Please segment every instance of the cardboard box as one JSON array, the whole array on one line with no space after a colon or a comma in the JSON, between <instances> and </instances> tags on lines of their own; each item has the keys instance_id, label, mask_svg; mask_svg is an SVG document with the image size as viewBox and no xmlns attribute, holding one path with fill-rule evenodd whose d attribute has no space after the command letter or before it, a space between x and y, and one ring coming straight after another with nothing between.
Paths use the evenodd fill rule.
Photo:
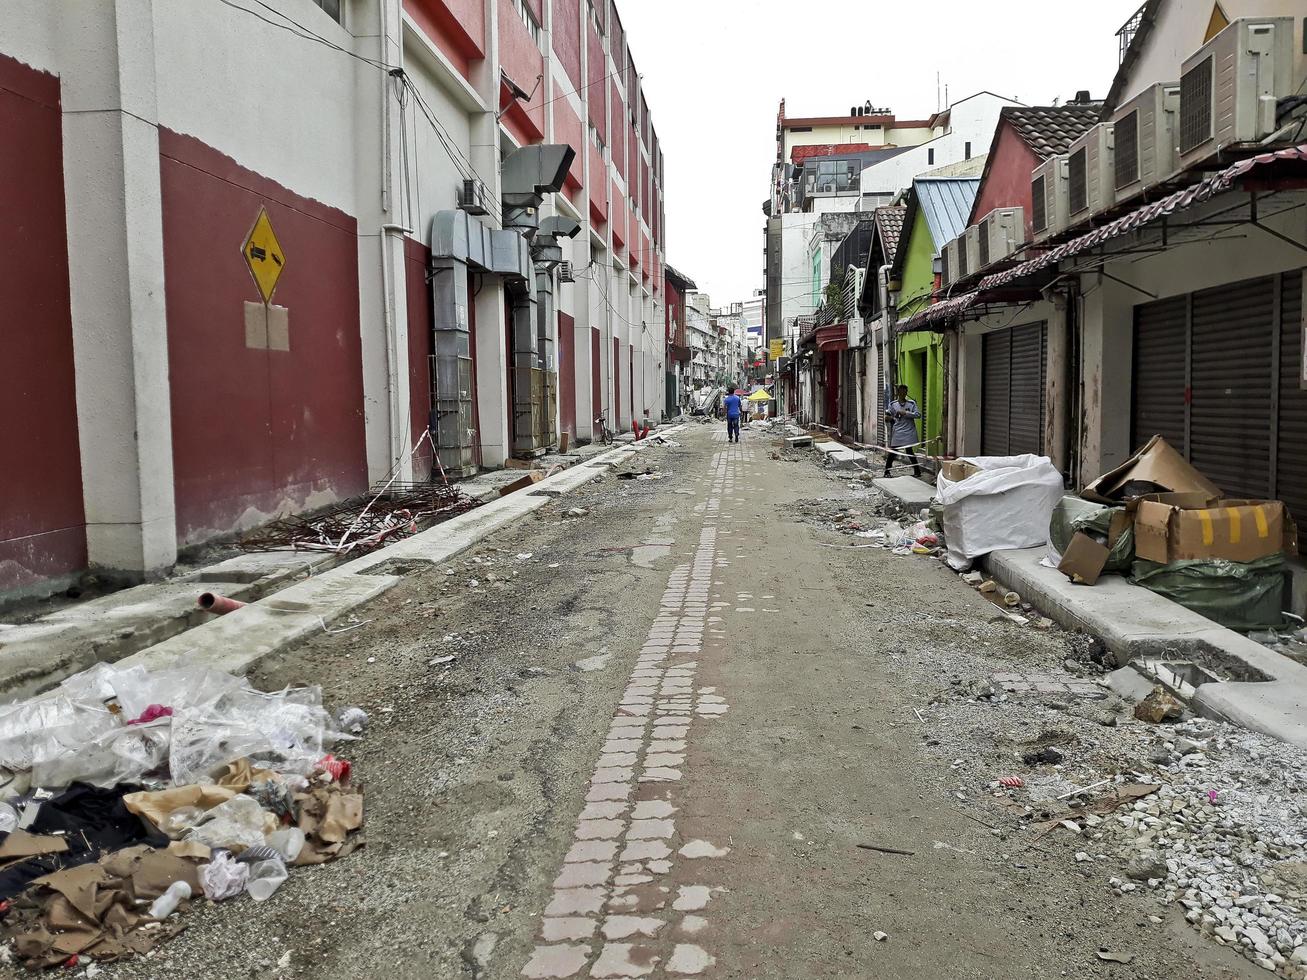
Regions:
<instances>
[{"instance_id":1,"label":"cardboard box","mask_svg":"<svg viewBox=\"0 0 1307 980\"><path fill-rule=\"evenodd\" d=\"M1109 548L1083 532L1077 532L1072 538L1057 569L1067 575L1073 583L1089 585L1094 585L1101 576L1109 557Z\"/></svg>"},{"instance_id":2,"label":"cardboard box","mask_svg":"<svg viewBox=\"0 0 1307 980\"><path fill-rule=\"evenodd\" d=\"M544 477L544 472L539 470L532 470L521 478L501 487L500 492L500 497L528 488L541 481Z\"/></svg>"},{"instance_id":3,"label":"cardboard box","mask_svg":"<svg viewBox=\"0 0 1307 980\"><path fill-rule=\"evenodd\" d=\"M570 447L570 433L567 431L562 431L559 436L559 441L558 450L559 454L567 454Z\"/></svg>"},{"instance_id":4,"label":"cardboard box","mask_svg":"<svg viewBox=\"0 0 1307 980\"><path fill-rule=\"evenodd\" d=\"M960 482L979 472L979 468L966 460L952 460L941 463L940 474L950 482Z\"/></svg>"},{"instance_id":5,"label":"cardboard box","mask_svg":"<svg viewBox=\"0 0 1307 980\"><path fill-rule=\"evenodd\" d=\"M1248 562L1284 552L1287 545L1296 551L1296 535L1284 504L1279 501L1223 500L1187 507L1183 499L1145 499L1140 501L1135 512L1136 555L1140 558L1164 564L1182 560L1218 558L1241 562Z\"/></svg>"},{"instance_id":6,"label":"cardboard box","mask_svg":"<svg viewBox=\"0 0 1307 980\"><path fill-rule=\"evenodd\" d=\"M1189 463L1160 436L1156 435L1127 462L1104 474L1086 486L1080 495L1085 499L1108 504L1121 503L1120 489L1130 481L1144 481L1155 484L1167 492L1204 493L1210 499L1220 497L1220 490Z\"/></svg>"}]
</instances>

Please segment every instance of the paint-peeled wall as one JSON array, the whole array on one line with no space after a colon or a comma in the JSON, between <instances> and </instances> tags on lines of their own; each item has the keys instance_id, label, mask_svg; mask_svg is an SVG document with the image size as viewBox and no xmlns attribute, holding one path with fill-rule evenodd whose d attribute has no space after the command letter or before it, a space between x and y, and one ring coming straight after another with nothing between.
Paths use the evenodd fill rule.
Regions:
<instances>
[{"instance_id":1,"label":"paint-peeled wall","mask_svg":"<svg viewBox=\"0 0 1307 980\"><path fill-rule=\"evenodd\" d=\"M972 211L973 223L998 208L1019 207L1024 209L1027 241L1033 237L1032 195L1031 184L1033 171L1044 161L1016 133L1008 123L1002 123L987 165L987 173L980 186Z\"/></svg>"},{"instance_id":2,"label":"paint-peeled wall","mask_svg":"<svg viewBox=\"0 0 1307 980\"><path fill-rule=\"evenodd\" d=\"M198 140L160 128L160 156L175 492L179 544L190 544L288 512L314 507L363 492L367 485L359 319L357 226L351 216L306 198L248 170ZM262 208L266 208L285 260L273 299L273 314L260 321L262 301L241 249Z\"/></svg>"},{"instance_id":3,"label":"paint-peeled wall","mask_svg":"<svg viewBox=\"0 0 1307 980\"><path fill-rule=\"evenodd\" d=\"M0 138L0 293L7 303L0 336L0 457L7 462L0 470L0 591L19 589L85 567L87 556L75 389L62 158L60 87L58 78L0 54L0 133L22 133L22 140Z\"/></svg>"}]
</instances>

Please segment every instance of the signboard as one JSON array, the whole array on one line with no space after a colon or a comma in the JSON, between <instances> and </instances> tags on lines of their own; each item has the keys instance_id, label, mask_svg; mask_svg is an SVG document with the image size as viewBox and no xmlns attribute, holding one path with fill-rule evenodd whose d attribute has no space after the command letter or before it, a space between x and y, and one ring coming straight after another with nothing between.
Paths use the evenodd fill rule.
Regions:
<instances>
[{"instance_id":1,"label":"signboard","mask_svg":"<svg viewBox=\"0 0 1307 980\"><path fill-rule=\"evenodd\" d=\"M771 360L778 360L783 356L784 350L784 339L773 339L770 343L769 353Z\"/></svg>"},{"instance_id":2,"label":"signboard","mask_svg":"<svg viewBox=\"0 0 1307 980\"><path fill-rule=\"evenodd\" d=\"M243 254L265 304L270 302L285 265L285 257L271 224L266 208L261 206L257 219L242 247Z\"/></svg>"}]
</instances>

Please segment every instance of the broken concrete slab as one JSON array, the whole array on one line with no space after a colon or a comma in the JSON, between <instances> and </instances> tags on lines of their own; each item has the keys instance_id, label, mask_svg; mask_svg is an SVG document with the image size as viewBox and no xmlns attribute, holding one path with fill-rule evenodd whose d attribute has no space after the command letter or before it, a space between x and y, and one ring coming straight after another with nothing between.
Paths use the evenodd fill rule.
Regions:
<instances>
[{"instance_id":1,"label":"broken concrete slab","mask_svg":"<svg viewBox=\"0 0 1307 980\"><path fill-rule=\"evenodd\" d=\"M793 435L785 437L785 444L787 448L812 448L814 443L812 435Z\"/></svg>"},{"instance_id":2,"label":"broken concrete slab","mask_svg":"<svg viewBox=\"0 0 1307 980\"><path fill-rule=\"evenodd\" d=\"M824 458L825 464L849 468L855 468L861 463L866 461L867 457L862 453L834 441L814 443L815 448Z\"/></svg>"},{"instance_id":3,"label":"broken concrete slab","mask_svg":"<svg viewBox=\"0 0 1307 980\"><path fill-rule=\"evenodd\" d=\"M924 481L911 476L901 476L873 480L874 486L899 502L905 509L914 513L929 507L935 496L935 488Z\"/></svg>"},{"instance_id":4,"label":"broken concrete slab","mask_svg":"<svg viewBox=\"0 0 1307 980\"><path fill-rule=\"evenodd\" d=\"M1164 654L1171 659L1220 660L1226 663L1225 675L1238 674L1240 664L1249 676L1270 678L1264 681L1237 680L1200 685L1191 705L1195 711L1258 731L1291 744L1307 747L1307 667L1272 651L1242 635L1117 576L1106 576L1093 587L1072 584L1062 573L1041 564L1045 548L991 553L985 562L997 581L1014 590L1062 626L1099 636L1119 664Z\"/></svg>"}]
</instances>

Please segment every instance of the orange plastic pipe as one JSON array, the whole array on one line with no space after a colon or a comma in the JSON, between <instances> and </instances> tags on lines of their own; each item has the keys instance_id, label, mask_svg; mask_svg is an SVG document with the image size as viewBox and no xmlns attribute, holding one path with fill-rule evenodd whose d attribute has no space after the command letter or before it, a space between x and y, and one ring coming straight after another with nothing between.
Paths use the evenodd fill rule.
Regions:
<instances>
[{"instance_id":1,"label":"orange plastic pipe","mask_svg":"<svg viewBox=\"0 0 1307 980\"><path fill-rule=\"evenodd\" d=\"M243 607L246 603L211 592L205 592L198 597L198 605L206 611L218 615L224 615Z\"/></svg>"}]
</instances>

